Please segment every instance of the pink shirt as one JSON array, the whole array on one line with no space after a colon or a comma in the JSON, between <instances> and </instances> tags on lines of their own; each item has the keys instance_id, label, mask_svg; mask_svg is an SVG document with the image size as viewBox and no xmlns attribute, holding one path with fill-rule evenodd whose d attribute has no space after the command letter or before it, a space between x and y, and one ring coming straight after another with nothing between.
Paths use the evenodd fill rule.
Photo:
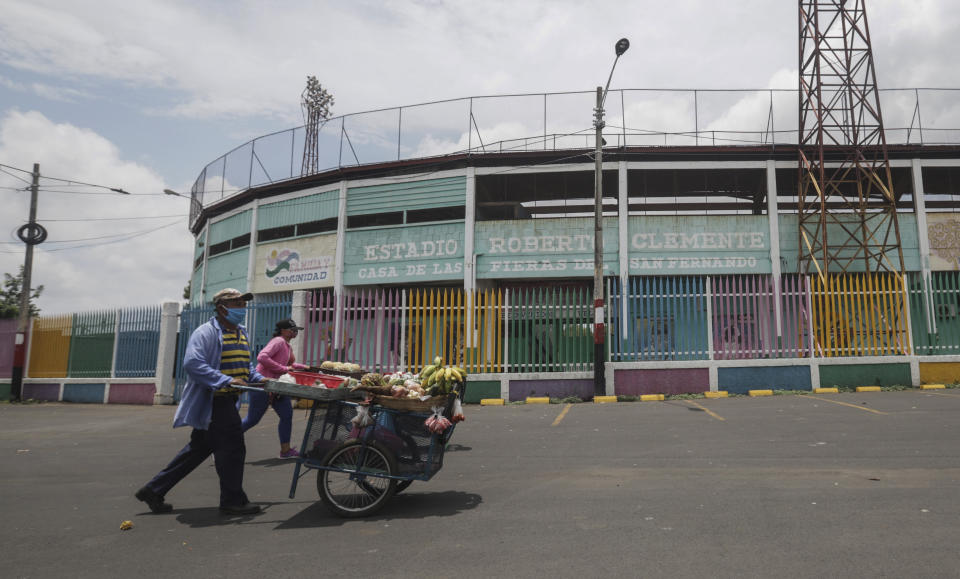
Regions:
<instances>
[{"instance_id":1,"label":"pink shirt","mask_svg":"<svg viewBox=\"0 0 960 579\"><path fill-rule=\"evenodd\" d=\"M268 378L274 379L279 377L287 372L287 368L293 363L294 357L292 349L288 342L282 336L278 336L271 339L269 343L261 350L257 357L258 363L257 368L257 372Z\"/></svg>"}]
</instances>

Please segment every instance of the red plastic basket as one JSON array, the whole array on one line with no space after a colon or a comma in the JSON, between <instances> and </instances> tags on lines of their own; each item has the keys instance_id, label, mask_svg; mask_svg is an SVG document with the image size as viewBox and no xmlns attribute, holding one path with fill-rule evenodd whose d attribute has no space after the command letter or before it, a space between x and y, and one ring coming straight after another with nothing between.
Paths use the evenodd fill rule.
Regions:
<instances>
[{"instance_id":1,"label":"red plastic basket","mask_svg":"<svg viewBox=\"0 0 960 579\"><path fill-rule=\"evenodd\" d=\"M319 380L328 388L334 389L339 387L345 380L343 377L311 372L288 372L295 380L297 384L312 386Z\"/></svg>"}]
</instances>

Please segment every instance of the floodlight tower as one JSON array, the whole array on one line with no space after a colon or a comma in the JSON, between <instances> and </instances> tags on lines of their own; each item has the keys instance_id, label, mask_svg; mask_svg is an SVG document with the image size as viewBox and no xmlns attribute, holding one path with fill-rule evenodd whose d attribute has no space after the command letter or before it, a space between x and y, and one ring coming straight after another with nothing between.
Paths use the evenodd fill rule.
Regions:
<instances>
[{"instance_id":1,"label":"floodlight tower","mask_svg":"<svg viewBox=\"0 0 960 579\"><path fill-rule=\"evenodd\" d=\"M321 85L315 76L308 76L306 87L301 95L301 106L304 118L305 128L305 137L301 175L310 175L319 172L319 163L318 134L321 123L329 118L330 108L334 103L333 97Z\"/></svg>"},{"instance_id":2,"label":"floodlight tower","mask_svg":"<svg viewBox=\"0 0 960 579\"><path fill-rule=\"evenodd\" d=\"M886 272L902 274L904 266L896 208L898 197L893 188L864 0L799 0L799 67L800 77L798 209L799 213L799 272L816 273L822 278L828 274L856 272Z\"/></svg>"}]
</instances>

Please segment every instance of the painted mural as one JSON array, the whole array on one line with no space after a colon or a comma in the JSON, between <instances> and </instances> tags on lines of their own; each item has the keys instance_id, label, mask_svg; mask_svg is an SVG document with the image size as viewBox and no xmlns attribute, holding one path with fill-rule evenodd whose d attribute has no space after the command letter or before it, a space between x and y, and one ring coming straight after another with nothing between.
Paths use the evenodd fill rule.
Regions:
<instances>
[{"instance_id":1,"label":"painted mural","mask_svg":"<svg viewBox=\"0 0 960 579\"><path fill-rule=\"evenodd\" d=\"M254 275L253 292L265 293L334 286L336 234L306 237L259 245L256 251L256 270Z\"/></svg>"},{"instance_id":2,"label":"painted mural","mask_svg":"<svg viewBox=\"0 0 960 579\"><path fill-rule=\"evenodd\" d=\"M927 231L930 247L930 265L932 270L939 271L955 271L960 269L960 214L952 213L943 213L937 214L927 213Z\"/></svg>"}]
</instances>

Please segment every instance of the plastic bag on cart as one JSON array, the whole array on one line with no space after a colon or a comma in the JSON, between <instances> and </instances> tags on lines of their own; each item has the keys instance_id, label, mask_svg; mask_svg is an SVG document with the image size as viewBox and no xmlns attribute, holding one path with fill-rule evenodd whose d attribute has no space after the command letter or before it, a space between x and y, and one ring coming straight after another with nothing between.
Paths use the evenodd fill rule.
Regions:
<instances>
[{"instance_id":1,"label":"plastic bag on cart","mask_svg":"<svg viewBox=\"0 0 960 579\"><path fill-rule=\"evenodd\" d=\"M461 402L459 398L455 398L452 410L451 423L457 423L465 420Z\"/></svg>"},{"instance_id":2,"label":"plastic bag on cart","mask_svg":"<svg viewBox=\"0 0 960 579\"><path fill-rule=\"evenodd\" d=\"M357 428L362 428L375 423L370 415L368 406L361 405L357 407L357 415L351 419L351 423Z\"/></svg>"},{"instance_id":3,"label":"plastic bag on cart","mask_svg":"<svg viewBox=\"0 0 960 579\"><path fill-rule=\"evenodd\" d=\"M436 406L432 408L433 414L427 418L424 424L430 432L437 434L441 434L451 426L451 421L443 416L444 407Z\"/></svg>"}]
</instances>

